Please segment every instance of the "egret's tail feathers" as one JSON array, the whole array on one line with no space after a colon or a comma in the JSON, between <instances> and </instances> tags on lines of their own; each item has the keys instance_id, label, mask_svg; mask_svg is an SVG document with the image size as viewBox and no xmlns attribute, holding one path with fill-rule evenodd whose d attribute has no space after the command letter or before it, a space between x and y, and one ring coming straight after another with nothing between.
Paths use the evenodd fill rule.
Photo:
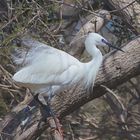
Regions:
<instances>
[{"instance_id":1,"label":"egret's tail feathers","mask_svg":"<svg viewBox=\"0 0 140 140\"><path fill-rule=\"evenodd\" d=\"M28 50L20 49L15 49L12 55L11 56L12 59L15 64L19 65L23 64L26 57L27 51Z\"/></svg>"}]
</instances>

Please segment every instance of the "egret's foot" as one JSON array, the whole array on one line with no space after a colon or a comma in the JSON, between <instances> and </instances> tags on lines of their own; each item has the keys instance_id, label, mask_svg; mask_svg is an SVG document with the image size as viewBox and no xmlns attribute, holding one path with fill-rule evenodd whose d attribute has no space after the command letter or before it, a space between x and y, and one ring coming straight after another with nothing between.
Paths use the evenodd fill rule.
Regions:
<instances>
[{"instance_id":1,"label":"egret's foot","mask_svg":"<svg viewBox=\"0 0 140 140\"><path fill-rule=\"evenodd\" d=\"M47 121L49 124L52 130L57 130L62 136L63 132L62 134L63 131L61 129L62 125L61 125L59 120L55 114L54 113L49 104L47 105L42 106L41 113L43 117L43 120Z\"/></svg>"},{"instance_id":2,"label":"egret's foot","mask_svg":"<svg viewBox=\"0 0 140 140\"><path fill-rule=\"evenodd\" d=\"M42 105L41 107L41 111L42 117L43 115L42 121L48 122L49 126L50 126L52 135L57 134L57 137L61 137L61 139L59 140L63 140L63 132L61 128L62 128L62 126L59 121L59 120L54 113L51 108L49 104L47 105Z\"/></svg>"}]
</instances>

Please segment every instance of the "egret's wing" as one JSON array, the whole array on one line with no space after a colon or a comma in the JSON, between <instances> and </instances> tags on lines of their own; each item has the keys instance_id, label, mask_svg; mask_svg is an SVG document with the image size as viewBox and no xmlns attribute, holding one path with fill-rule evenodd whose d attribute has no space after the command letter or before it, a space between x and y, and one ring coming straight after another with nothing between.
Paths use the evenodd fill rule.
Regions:
<instances>
[{"instance_id":1,"label":"egret's wing","mask_svg":"<svg viewBox=\"0 0 140 140\"><path fill-rule=\"evenodd\" d=\"M13 77L14 80L20 83L39 84L47 84L51 85L60 84L65 84L70 82L75 76L78 72L78 70L80 65L79 61L72 56L68 54L63 51L50 47L46 47L42 45L41 44L41 48L34 48L29 52L27 57L26 59L27 63L29 60L29 65L26 66L16 73Z\"/></svg>"}]
</instances>

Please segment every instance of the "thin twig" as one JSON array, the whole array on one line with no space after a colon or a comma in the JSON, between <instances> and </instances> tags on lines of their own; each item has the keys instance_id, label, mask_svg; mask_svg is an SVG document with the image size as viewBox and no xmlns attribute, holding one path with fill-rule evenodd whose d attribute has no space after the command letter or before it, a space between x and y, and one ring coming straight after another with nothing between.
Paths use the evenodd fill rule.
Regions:
<instances>
[{"instance_id":1,"label":"thin twig","mask_svg":"<svg viewBox=\"0 0 140 140\"><path fill-rule=\"evenodd\" d=\"M60 8L59 13L60 17L60 21L58 26L57 29L54 30L55 33L57 33L62 25L62 20L63 10L63 6L64 0L62 0L62 4L60 4Z\"/></svg>"},{"instance_id":2,"label":"thin twig","mask_svg":"<svg viewBox=\"0 0 140 140\"><path fill-rule=\"evenodd\" d=\"M12 136L16 134L10 134L0 131L1 134L7 135L12 137L14 137Z\"/></svg>"},{"instance_id":3,"label":"thin twig","mask_svg":"<svg viewBox=\"0 0 140 140\"><path fill-rule=\"evenodd\" d=\"M117 11L122 11L136 2L136 0L133 1L127 5L120 9L118 9L110 11L110 13L119 12Z\"/></svg>"},{"instance_id":4,"label":"thin twig","mask_svg":"<svg viewBox=\"0 0 140 140\"><path fill-rule=\"evenodd\" d=\"M97 13L83 7L80 7L81 9L82 10L83 10L91 14L95 14L93 15L103 18L105 17L101 14L97 14ZM79 6L78 6L64 2L63 3L59 1L55 1L51 0L49 1L53 2L66 5L67 6L74 8L79 9L79 7Z\"/></svg>"}]
</instances>

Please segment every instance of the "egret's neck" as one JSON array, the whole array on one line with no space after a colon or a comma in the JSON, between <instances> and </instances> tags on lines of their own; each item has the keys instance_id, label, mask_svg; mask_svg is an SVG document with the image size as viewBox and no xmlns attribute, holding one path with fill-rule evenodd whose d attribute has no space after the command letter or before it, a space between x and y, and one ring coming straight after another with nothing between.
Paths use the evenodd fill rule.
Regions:
<instances>
[{"instance_id":1,"label":"egret's neck","mask_svg":"<svg viewBox=\"0 0 140 140\"><path fill-rule=\"evenodd\" d=\"M94 69L95 72L96 68L98 70L102 62L103 57L101 52L97 47L92 45L93 46L88 46L90 45L86 46L86 49L88 53L92 56L92 60L91 61L87 63L88 67L90 67Z\"/></svg>"},{"instance_id":2,"label":"egret's neck","mask_svg":"<svg viewBox=\"0 0 140 140\"><path fill-rule=\"evenodd\" d=\"M99 49L95 46L93 45L89 45L89 44L85 46L88 53L92 56L92 60L86 64L86 72L87 80L88 78L87 84L90 85L90 83L93 84L95 80L97 74L99 70L99 68L102 62L103 58L102 54Z\"/></svg>"}]
</instances>

